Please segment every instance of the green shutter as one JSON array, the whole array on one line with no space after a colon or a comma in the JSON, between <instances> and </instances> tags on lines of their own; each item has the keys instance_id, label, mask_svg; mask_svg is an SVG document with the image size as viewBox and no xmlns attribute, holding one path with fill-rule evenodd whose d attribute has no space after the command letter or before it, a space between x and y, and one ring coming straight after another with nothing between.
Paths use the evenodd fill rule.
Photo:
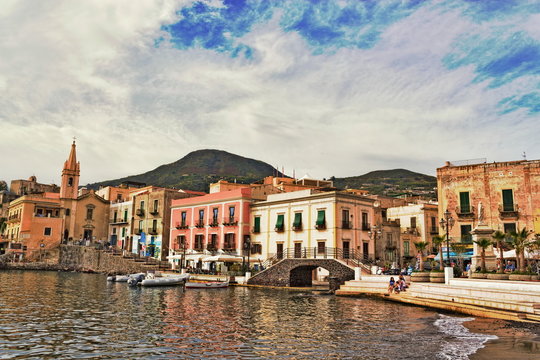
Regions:
<instances>
[{"instance_id":1,"label":"green shutter","mask_svg":"<svg viewBox=\"0 0 540 360\"><path fill-rule=\"evenodd\" d=\"M277 219L276 228L279 229L283 229L284 225L284 215L278 215Z\"/></svg>"},{"instance_id":2,"label":"green shutter","mask_svg":"<svg viewBox=\"0 0 540 360\"><path fill-rule=\"evenodd\" d=\"M513 197L513 193L512 189L504 189L506 190L502 190L503 204L503 211L514 211Z\"/></svg>"},{"instance_id":3,"label":"green shutter","mask_svg":"<svg viewBox=\"0 0 540 360\"><path fill-rule=\"evenodd\" d=\"M254 220L254 231L255 233L259 233L260 231L260 217L255 217Z\"/></svg>"},{"instance_id":4,"label":"green shutter","mask_svg":"<svg viewBox=\"0 0 540 360\"><path fill-rule=\"evenodd\" d=\"M293 222L293 227L300 227L302 224L302 213L295 213L294 224Z\"/></svg>"},{"instance_id":5,"label":"green shutter","mask_svg":"<svg viewBox=\"0 0 540 360\"><path fill-rule=\"evenodd\" d=\"M325 210L319 210L318 213L316 223L317 226L323 226L325 223Z\"/></svg>"},{"instance_id":6,"label":"green shutter","mask_svg":"<svg viewBox=\"0 0 540 360\"><path fill-rule=\"evenodd\" d=\"M470 201L469 192L460 192L460 207L461 213L470 213Z\"/></svg>"}]
</instances>

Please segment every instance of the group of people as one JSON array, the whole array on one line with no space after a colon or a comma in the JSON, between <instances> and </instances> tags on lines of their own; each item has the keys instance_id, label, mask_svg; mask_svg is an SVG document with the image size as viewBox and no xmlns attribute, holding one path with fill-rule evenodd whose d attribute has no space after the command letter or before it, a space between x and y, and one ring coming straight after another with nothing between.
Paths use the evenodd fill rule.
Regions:
<instances>
[{"instance_id":1,"label":"group of people","mask_svg":"<svg viewBox=\"0 0 540 360\"><path fill-rule=\"evenodd\" d=\"M403 275L399 275L399 277L396 282L396 280L392 276L390 279L388 289L388 294L395 293L399 293L403 291L406 291L407 285L405 278Z\"/></svg>"}]
</instances>

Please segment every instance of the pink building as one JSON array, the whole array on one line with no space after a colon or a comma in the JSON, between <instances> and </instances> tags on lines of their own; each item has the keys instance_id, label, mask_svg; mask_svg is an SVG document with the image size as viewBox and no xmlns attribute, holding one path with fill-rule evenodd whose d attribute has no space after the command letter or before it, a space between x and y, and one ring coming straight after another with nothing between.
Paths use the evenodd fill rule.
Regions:
<instances>
[{"instance_id":1,"label":"pink building","mask_svg":"<svg viewBox=\"0 0 540 360\"><path fill-rule=\"evenodd\" d=\"M249 221L250 217L250 205L252 201L251 188L241 188L233 190L220 192L192 198L173 200L171 204L171 240L170 255L183 253L183 243L188 253L221 250L241 256L244 242L250 235Z\"/></svg>"}]
</instances>

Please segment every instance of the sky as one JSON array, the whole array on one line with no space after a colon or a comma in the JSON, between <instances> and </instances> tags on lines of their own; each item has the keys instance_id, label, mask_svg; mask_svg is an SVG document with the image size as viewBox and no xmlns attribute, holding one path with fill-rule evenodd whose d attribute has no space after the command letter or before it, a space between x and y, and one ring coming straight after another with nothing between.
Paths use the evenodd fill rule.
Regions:
<instances>
[{"instance_id":1,"label":"sky","mask_svg":"<svg viewBox=\"0 0 540 360\"><path fill-rule=\"evenodd\" d=\"M62 1L3 0L0 12L0 181L36 176L41 183L59 183L61 170L75 136L82 184L142 173L201 149L218 149L264 161L299 177L307 172L314 178L354 176L375 170L401 168L432 175L445 161L486 158L489 162L540 158L540 1L513 0L385 1L284 1L271 0L183 1L161 0L149 1L115 0Z\"/></svg>"}]
</instances>

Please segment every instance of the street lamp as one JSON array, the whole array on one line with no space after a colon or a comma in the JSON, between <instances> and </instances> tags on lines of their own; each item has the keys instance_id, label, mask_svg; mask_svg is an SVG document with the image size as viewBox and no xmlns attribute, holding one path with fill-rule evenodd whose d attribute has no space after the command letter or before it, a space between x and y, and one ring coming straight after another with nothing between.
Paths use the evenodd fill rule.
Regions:
<instances>
[{"instance_id":1,"label":"street lamp","mask_svg":"<svg viewBox=\"0 0 540 360\"><path fill-rule=\"evenodd\" d=\"M368 236L374 241L374 245L375 253L377 252L377 239L381 238L382 232L381 226L377 225L371 227L371 230L368 231Z\"/></svg>"},{"instance_id":2,"label":"street lamp","mask_svg":"<svg viewBox=\"0 0 540 360\"><path fill-rule=\"evenodd\" d=\"M186 249L186 244L185 237L181 237L180 240L181 246L182 244L183 254L181 262L181 269L184 270L185 268ZM182 272L183 274L183 271Z\"/></svg>"},{"instance_id":3,"label":"street lamp","mask_svg":"<svg viewBox=\"0 0 540 360\"><path fill-rule=\"evenodd\" d=\"M451 215L451 214L448 209L444 212L443 216L444 216L440 221L440 226L444 229L442 230L446 230L446 236L447 250L446 248L447 256L447 261L449 267L451 263L450 261L449 248L450 247L449 242L450 241L449 236L449 231L453 226L455 222L455 220ZM442 260L443 255L441 252L441 262Z\"/></svg>"}]
</instances>

